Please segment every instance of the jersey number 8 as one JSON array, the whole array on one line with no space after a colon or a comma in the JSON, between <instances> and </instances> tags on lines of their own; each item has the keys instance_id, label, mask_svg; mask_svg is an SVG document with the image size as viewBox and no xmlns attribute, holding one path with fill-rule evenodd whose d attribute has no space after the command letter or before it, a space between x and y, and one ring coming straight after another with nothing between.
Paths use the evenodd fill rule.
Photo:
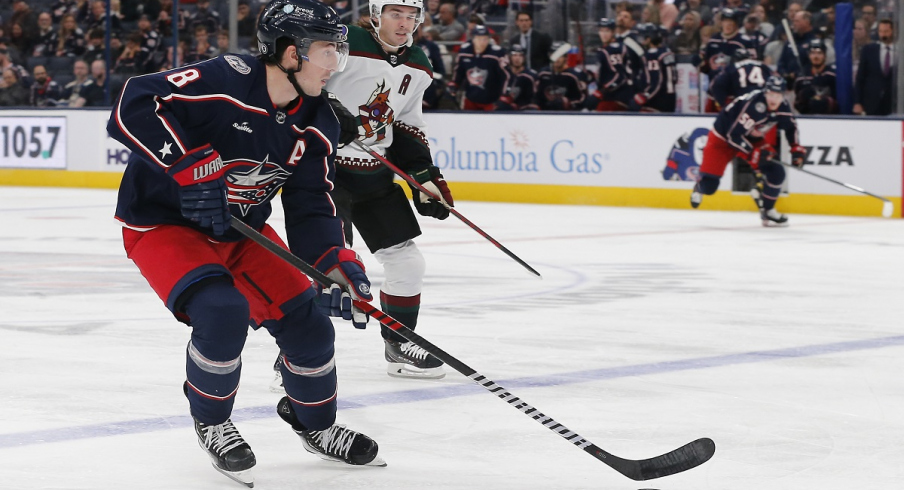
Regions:
<instances>
[{"instance_id":1,"label":"jersey number 8","mask_svg":"<svg viewBox=\"0 0 904 490\"><path fill-rule=\"evenodd\" d=\"M166 78L172 84L179 88L200 78L201 77L200 72L196 69L192 68L179 72L168 75Z\"/></svg>"}]
</instances>

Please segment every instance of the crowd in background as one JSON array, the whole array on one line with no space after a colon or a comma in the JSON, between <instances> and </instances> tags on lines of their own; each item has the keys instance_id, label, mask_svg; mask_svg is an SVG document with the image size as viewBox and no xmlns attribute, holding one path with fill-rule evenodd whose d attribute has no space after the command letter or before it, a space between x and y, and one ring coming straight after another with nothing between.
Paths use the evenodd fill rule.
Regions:
<instances>
[{"instance_id":1,"label":"crowd in background","mask_svg":"<svg viewBox=\"0 0 904 490\"><path fill-rule=\"evenodd\" d=\"M549 3L512 0L425 0L425 21L414 37L433 63L436 81L425 95L425 109L673 112L676 108L677 64L691 64L711 83L703 96L706 111L717 111L733 97L724 78L740 71L754 84L764 82L766 76L752 76L753 68L785 77L795 109L802 113L838 113L834 58L835 2L824 0L674 0L598 2L603 18L571 27L565 35L544 32L534 19ZM105 0L14 0L0 6L0 106L104 106L104 85L113 99L128 76L154 72L214 57L230 51L224 0L211 7L210 0L181 1L177 20L172 20L172 0L111 0L109 59L106 52L107 8ZM882 115L894 112L895 73L897 63L893 0L855 0L853 36L854 114ZM256 18L264 2L239 0L237 20L239 52L254 54ZM350 22L367 22L366 9L354 13L348 0L326 0ZM788 20L792 38L790 44L782 20Z\"/></svg>"}]
</instances>

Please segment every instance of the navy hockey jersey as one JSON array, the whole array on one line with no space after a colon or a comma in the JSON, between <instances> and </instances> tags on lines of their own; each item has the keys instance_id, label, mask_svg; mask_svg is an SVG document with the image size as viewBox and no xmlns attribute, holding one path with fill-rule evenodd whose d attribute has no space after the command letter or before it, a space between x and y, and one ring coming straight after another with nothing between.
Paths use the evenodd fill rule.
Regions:
<instances>
[{"instance_id":1,"label":"navy hockey jersey","mask_svg":"<svg viewBox=\"0 0 904 490\"><path fill-rule=\"evenodd\" d=\"M676 93L675 86L677 82L677 73L675 56L668 48L662 47L648 49L644 54L644 71L638 87L638 93L642 94L648 101L643 106L662 112L674 112L676 104Z\"/></svg>"},{"instance_id":2,"label":"navy hockey jersey","mask_svg":"<svg viewBox=\"0 0 904 490\"><path fill-rule=\"evenodd\" d=\"M768 66L757 60L748 59L729 65L717 75L710 85L709 91L714 100L722 107L735 98L764 87L767 79L774 73Z\"/></svg>"},{"instance_id":3,"label":"navy hockey jersey","mask_svg":"<svg viewBox=\"0 0 904 490\"><path fill-rule=\"evenodd\" d=\"M452 81L459 87L464 89L464 94L467 99L476 103L485 104L491 104L496 102L502 94L508 83L509 74L505 69L505 50L493 44L488 45L484 53L476 54L472 43L465 43L461 47L457 56L455 68Z\"/></svg>"},{"instance_id":4,"label":"navy hockey jersey","mask_svg":"<svg viewBox=\"0 0 904 490\"><path fill-rule=\"evenodd\" d=\"M163 224L187 225L210 235L209 229L199 227L181 215L178 184L164 172L190 150L209 144L222 156L231 214L258 230L272 212L270 202L281 188L289 246L294 253L311 264L329 247L344 245L342 232L329 191L333 189L334 168L333 163L339 132L338 120L324 97L300 97L284 108L275 108L267 91L265 64L252 56L225 55L214 59L164 72L135 77L128 80L106 127L110 135L128 147L132 152L120 186L116 216L126 226L140 230ZM243 237L231 229L217 240L236 241Z\"/></svg>"},{"instance_id":5,"label":"navy hockey jersey","mask_svg":"<svg viewBox=\"0 0 904 490\"><path fill-rule=\"evenodd\" d=\"M757 48L755 41L739 33L727 39L720 32L713 35L706 44L701 48L701 57L704 63L701 67L701 71L708 74L712 77L716 76L717 72L730 65L735 51L743 49L750 52L751 57L756 58L757 54Z\"/></svg>"},{"instance_id":6,"label":"navy hockey jersey","mask_svg":"<svg viewBox=\"0 0 904 490\"><path fill-rule=\"evenodd\" d=\"M537 74L533 69L526 68L516 75L508 65L506 68L509 77L504 93L505 102L511 106L511 109L518 110L538 109L535 101L535 97L537 81Z\"/></svg>"},{"instance_id":7,"label":"navy hockey jersey","mask_svg":"<svg viewBox=\"0 0 904 490\"><path fill-rule=\"evenodd\" d=\"M761 139L772 129L777 126L786 135L789 145L794 146L799 144L797 125L788 102L784 100L775 112L769 111L764 90L756 90L736 99L718 114L713 128L714 132L740 151L746 153L750 153L756 141Z\"/></svg>"},{"instance_id":8,"label":"navy hockey jersey","mask_svg":"<svg viewBox=\"0 0 904 490\"><path fill-rule=\"evenodd\" d=\"M597 56L599 67L597 77L598 89L602 92L613 92L625 85L630 84L629 80L627 64L629 59L628 50L624 43L617 40L597 49Z\"/></svg>"},{"instance_id":9,"label":"navy hockey jersey","mask_svg":"<svg viewBox=\"0 0 904 490\"><path fill-rule=\"evenodd\" d=\"M567 69L556 74L551 66L546 66L538 75L536 103L541 110L579 110L585 98L585 92L582 88L582 81L583 75L572 69Z\"/></svg>"},{"instance_id":10,"label":"navy hockey jersey","mask_svg":"<svg viewBox=\"0 0 904 490\"><path fill-rule=\"evenodd\" d=\"M794 87L795 97L795 108L802 114L832 114L838 112L836 81L836 64L831 64L815 75L811 69L808 73L795 79Z\"/></svg>"}]
</instances>

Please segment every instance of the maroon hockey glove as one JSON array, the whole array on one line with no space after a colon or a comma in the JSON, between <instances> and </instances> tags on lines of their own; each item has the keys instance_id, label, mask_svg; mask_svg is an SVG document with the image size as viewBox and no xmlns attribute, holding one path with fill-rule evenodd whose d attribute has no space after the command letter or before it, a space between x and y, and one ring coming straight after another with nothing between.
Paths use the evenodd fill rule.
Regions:
<instances>
[{"instance_id":1,"label":"maroon hockey glove","mask_svg":"<svg viewBox=\"0 0 904 490\"><path fill-rule=\"evenodd\" d=\"M359 135L358 128L358 121L356 117L352 115L337 97L333 94L323 90L323 94L333 110L340 124L339 147L343 147L357 139Z\"/></svg>"},{"instance_id":2,"label":"maroon hockey glove","mask_svg":"<svg viewBox=\"0 0 904 490\"><path fill-rule=\"evenodd\" d=\"M333 247L323 254L313 266L338 283L330 287L321 289L319 306L326 315L352 320L353 326L360 329L366 328L368 317L364 312L353 306L353 299L369 302L373 299L370 289L371 284L365 273L365 268L359 257L353 250L341 247Z\"/></svg>"},{"instance_id":3,"label":"maroon hockey glove","mask_svg":"<svg viewBox=\"0 0 904 490\"><path fill-rule=\"evenodd\" d=\"M446 219L450 214L445 204L450 207L454 206L454 201L450 190L439 169L435 165L428 168L411 174L411 177L435 195L441 198L443 202L438 201L421 192L412 186L413 199L414 205L419 214L432 217L441 220Z\"/></svg>"},{"instance_id":4,"label":"maroon hockey glove","mask_svg":"<svg viewBox=\"0 0 904 490\"><path fill-rule=\"evenodd\" d=\"M749 164L755 169L758 169L761 162L766 162L772 159L776 156L776 150L770 145L766 143L754 147L751 152L748 159Z\"/></svg>"},{"instance_id":5,"label":"maroon hockey glove","mask_svg":"<svg viewBox=\"0 0 904 490\"><path fill-rule=\"evenodd\" d=\"M225 167L218 153L208 144L190 151L184 155L166 171L179 186L181 212L183 216L205 228L211 228L216 236L222 236L229 227L231 217L227 195L227 188L224 177Z\"/></svg>"},{"instance_id":6,"label":"maroon hockey glove","mask_svg":"<svg viewBox=\"0 0 904 490\"><path fill-rule=\"evenodd\" d=\"M790 149L791 155L791 162L794 167L802 168L806 161L807 151L805 148L799 145L795 145Z\"/></svg>"}]
</instances>

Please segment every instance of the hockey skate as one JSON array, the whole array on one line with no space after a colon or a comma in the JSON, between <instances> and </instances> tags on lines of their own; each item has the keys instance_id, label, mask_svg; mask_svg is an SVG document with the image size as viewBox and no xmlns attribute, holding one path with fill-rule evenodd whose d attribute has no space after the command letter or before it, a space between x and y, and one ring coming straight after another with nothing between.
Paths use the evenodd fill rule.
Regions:
<instances>
[{"instance_id":1,"label":"hockey skate","mask_svg":"<svg viewBox=\"0 0 904 490\"><path fill-rule=\"evenodd\" d=\"M765 227L788 227L788 220L787 216L779 212L773 208L774 209L765 210L761 209L760 213L762 221L762 225Z\"/></svg>"},{"instance_id":2,"label":"hockey skate","mask_svg":"<svg viewBox=\"0 0 904 490\"><path fill-rule=\"evenodd\" d=\"M285 394L281 372L282 361L282 357L283 356L279 355L274 363L273 367L274 373L274 379L270 382L269 388L271 392Z\"/></svg>"},{"instance_id":3,"label":"hockey skate","mask_svg":"<svg viewBox=\"0 0 904 490\"><path fill-rule=\"evenodd\" d=\"M445 372L443 368L443 362L412 342L398 342L390 340L385 340L385 358L388 363L387 372L390 376L410 378L439 379L445 377Z\"/></svg>"},{"instance_id":4,"label":"hockey skate","mask_svg":"<svg viewBox=\"0 0 904 490\"><path fill-rule=\"evenodd\" d=\"M756 171L755 178L755 182L753 186L750 190L751 196L755 203L758 209L762 212L764 208L764 205L762 196L762 192L764 185L764 180L762 174Z\"/></svg>"},{"instance_id":5,"label":"hockey skate","mask_svg":"<svg viewBox=\"0 0 904 490\"><path fill-rule=\"evenodd\" d=\"M223 424L211 425L204 424L195 419L194 424L199 444L207 453L214 468L226 476L250 488L254 487L252 470L256 463L256 459L248 444L244 440L231 421L227 419Z\"/></svg>"},{"instance_id":6,"label":"hockey skate","mask_svg":"<svg viewBox=\"0 0 904 490\"><path fill-rule=\"evenodd\" d=\"M307 430L297 418L288 396L282 398L278 404L277 409L280 418L289 423L300 438L306 450L326 460L339 462L359 466L386 466L386 462L378 456L378 444L368 436L346 428L342 425L336 424L327 429L320 431Z\"/></svg>"},{"instance_id":7,"label":"hockey skate","mask_svg":"<svg viewBox=\"0 0 904 490\"><path fill-rule=\"evenodd\" d=\"M696 183L690 196L690 203L691 207L695 209L699 207L702 201L703 196L699 189Z\"/></svg>"}]
</instances>

